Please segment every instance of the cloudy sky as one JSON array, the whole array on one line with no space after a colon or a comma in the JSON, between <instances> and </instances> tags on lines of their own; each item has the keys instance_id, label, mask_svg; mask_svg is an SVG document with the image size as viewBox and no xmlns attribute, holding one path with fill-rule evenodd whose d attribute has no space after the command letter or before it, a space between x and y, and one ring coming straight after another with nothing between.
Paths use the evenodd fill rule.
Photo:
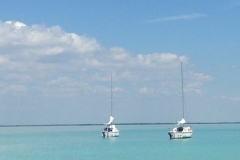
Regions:
<instances>
[{"instance_id":1,"label":"cloudy sky","mask_svg":"<svg viewBox=\"0 0 240 160\"><path fill-rule=\"evenodd\" d=\"M0 118L0 125L43 124L82 124L95 123L100 124L108 122L110 114L111 72L113 79L113 113L115 123L157 123L174 122L182 118L181 95L181 72L180 63L183 63L185 103L185 117L188 122L231 122L240 121L240 29L240 0L201 1L195 0L175 0L165 1L153 0L149 1L129 0L114 1L110 0L93 1L65 0L43 0L39 1L25 0L20 1L10 0L6 1L0 0Z\"/></svg>"}]
</instances>

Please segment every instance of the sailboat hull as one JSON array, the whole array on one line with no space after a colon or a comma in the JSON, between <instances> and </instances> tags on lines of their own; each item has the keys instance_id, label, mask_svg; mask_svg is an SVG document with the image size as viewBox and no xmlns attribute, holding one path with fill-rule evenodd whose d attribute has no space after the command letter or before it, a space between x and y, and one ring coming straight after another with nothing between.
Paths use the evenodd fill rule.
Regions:
<instances>
[{"instance_id":1,"label":"sailboat hull","mask_svg":"<svg viewBox=\"0 0 240 160\"><path fill-rule=\"evenodd\" d=\"M114 132L102 131L102 135L104 138L111 137L118 137L119 136L119 132Z\"/></svg>"},{"instance_id":2,"label":"sailboat hull","mask_svg":"<svg viewBox=\"0 0 240 160\"><path fill-rule=\"evenodd\" d=\"M168 134L171 140L172 139L178 139L191 138L192 136L192 129L189 127L183 127L181 131L179 131L180 126L179 128L178 126L177 128L175 128L172 130L168 132Z\"/></svg>"},{"instance_id":3,"label":"sailboat hull","mask_svg":"<svg viewBox=\"0 0 240 160\"><path fill-rule=\"evenodd\" d=\"M107 127L105 127L102 131L102 136L105 137L118 137L119 135L119 131L116 127L115 125L107 125Z\"/></svg>"},{"instance_id":4,"label":"sailboat hull","mask_svg":"<svg viewBox=\"0 0 240 160\"><path fill-rule=\"evenodd\" d=\"M192 134L191 132L184 132L186 133L180 132L168 132L168 134L170 137L170 139L180 139L191 138Z\"/></svg>"}]
</instances>

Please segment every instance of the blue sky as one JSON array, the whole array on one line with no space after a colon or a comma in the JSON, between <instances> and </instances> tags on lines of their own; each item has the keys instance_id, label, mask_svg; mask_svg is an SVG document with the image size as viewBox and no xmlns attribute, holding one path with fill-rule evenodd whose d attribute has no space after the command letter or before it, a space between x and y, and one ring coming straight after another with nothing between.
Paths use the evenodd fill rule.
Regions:
<instances>
[{"instance_id":1,"label":"blue sky","mask_svg":"<svg viewBox=\"0 0 240 160\"><path fill-rule=\"evenodd\" d=\"M231 122L240 121L238 114L240 110L240 72L239 68L240 34L240 1L236 0L202 1L192 0L148 1L130 0L113 1L107 0L97 1L93 0L89 1L68 0L68 1L47 0L35 1L26 0L20 1L11 0L7 1L0 1L0 96L0 124L6 125L11 124L32 124L103 123L107 122L110 115L110 76L113 72L113 103L115 123L174 122L182 118L181 103L181 89L180 62L183 62L184 76L184 86L186 110L186 121L191 122Z\"/></svg>"}]
</instances>

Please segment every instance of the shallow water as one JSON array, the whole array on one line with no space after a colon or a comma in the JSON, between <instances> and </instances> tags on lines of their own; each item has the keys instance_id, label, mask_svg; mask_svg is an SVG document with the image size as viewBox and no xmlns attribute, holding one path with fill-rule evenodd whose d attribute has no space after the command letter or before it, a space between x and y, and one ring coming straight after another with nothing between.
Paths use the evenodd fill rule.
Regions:
<instances>
[{"instance_id":1,"label":"shallow water","mask_svg":"<svg viewBox=\"0 0 240 160\"><path fill-rule=\"evenodd\" d=\"M118 125L117 127L120 131L120 136L115 138L101 138L101 132L102 126L59 126L37 127L0 127L0 159L6 159L10 160L14 159L30 159L39 160L52 159L56 160L77 159L99 159L109 160L136 159L194 159L198 160L207 159L238 159L240 156L239 150L240 146L239 133L240 135L240 125L236 124L220 124L216 125L210 124L206 125L194 124L196 125L191 125L193 129L193 135L191 139L175 140L170 140L167 133L175 125Z\"/></svg>"}]
</instances>

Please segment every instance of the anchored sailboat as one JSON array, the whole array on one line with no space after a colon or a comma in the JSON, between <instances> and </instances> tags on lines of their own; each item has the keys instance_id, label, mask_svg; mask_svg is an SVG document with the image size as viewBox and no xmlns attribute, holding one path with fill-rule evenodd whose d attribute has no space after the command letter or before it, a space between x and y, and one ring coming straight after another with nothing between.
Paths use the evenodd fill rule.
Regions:
<instances>
[{"instance_id":1,"label":"anchored sailboat","mask_svg":"<svg viewBox=\"0 0 240 160\"><path fill-rule=\"evenodd\" d=\"M184 118L184 109L185 111L184 104L184 99L183 82L183 76L182 61L181 63L181 69L182 85L182 102L183 116L182 120L178 121L177 122L177 127L173 128L172 130L168 132L168 134L170 137L170 139L176 139L191 138L193 130L192 132L192 130L190 126L184 126L184 125L186 122Z\"/></svg>"},{"instance_id":2,"label":"anchored sailboat","mask_svg":"<svg viewBox=\"0 0 240 160\"><path fill-rule=\"evenodd\" d=\"M116 127L112 122L113 122L114 118L112 115L112 72L111 74L111 114L109 122L104 125L106 125L105 127L102 131L102 136L105 137L118 137L119 135L119 131Z\"/></svg>"}]
</instances>

